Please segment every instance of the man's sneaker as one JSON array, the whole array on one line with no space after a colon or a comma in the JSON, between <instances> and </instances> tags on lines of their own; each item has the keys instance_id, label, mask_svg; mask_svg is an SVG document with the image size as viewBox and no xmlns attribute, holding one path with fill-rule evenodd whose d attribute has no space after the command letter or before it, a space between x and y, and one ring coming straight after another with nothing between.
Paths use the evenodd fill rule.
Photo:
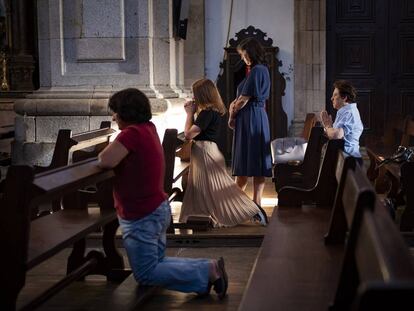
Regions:
<instances>
[{"instance_id":1,"label":"man's sneaker","mask_svg":"<svg viewBox=\"0 0 414 311\"><path fill-rule=\"evenodd\" d=\"M221 256L217 261L217 265L220 276L213 284L213 287L219 298L219 299L223 299L226 295L228 287L228 276L225 270L224 260Z\"/></svg>"}]
</instances>

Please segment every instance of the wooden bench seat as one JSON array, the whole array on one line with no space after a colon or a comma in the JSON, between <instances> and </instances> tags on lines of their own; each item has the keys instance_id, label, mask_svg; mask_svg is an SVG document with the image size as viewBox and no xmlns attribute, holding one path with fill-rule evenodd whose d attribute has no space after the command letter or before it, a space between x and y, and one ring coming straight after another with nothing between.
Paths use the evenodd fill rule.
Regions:
<instances>
[{"instance_id":1,"label":"wooden bench seat","mask_svg":"<svg viewBox=\"0 0 414 311\"><path fill-rule=\"evenodd\" d=\"M113 210L107 210L101 211L98 207L92 211L64 210L45 217L37 218L31 222L30 231L30 235L27 264L27 269L30 269L64 249L72 246L75 242L111 222L116 220L116 215Z\"/></svg>"},{"instance_id":2,"label":"wooden bench seat","mask_svg":"<svg viewBox=\"0 0 414 311\"><path fill-rule=\"evenodd\" d=\"M273 214L269 223L261 248L240 306L238 310L303 310L314 311L327 310L335 294L335 287L339 279L340 269L340 263L343 257L343 246L337 245L326 247L323 239L330 217L330 210L319 207L304 207L300 208L280 207Z\"/></svg>"}]
</instances>

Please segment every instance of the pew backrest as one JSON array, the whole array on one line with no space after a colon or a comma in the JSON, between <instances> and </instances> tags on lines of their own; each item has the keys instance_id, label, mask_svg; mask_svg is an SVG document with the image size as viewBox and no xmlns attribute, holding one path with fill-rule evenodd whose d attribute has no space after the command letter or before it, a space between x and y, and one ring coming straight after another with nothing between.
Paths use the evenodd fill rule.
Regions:
<instances>
[{"instance_id":1,"label":"pew backrest","mask_svg":"<svg viewBox=\"0 0 414 311\"><path fill-rule=\"evenodd\" d=\"M313 113L308 113L305 118L303 131L302 133L302 137L307 141L309 141L310 136L312 128L314 127L317 121L316 115Z\"/></svg>"},{"instance_id":2,"label":"pew backrest","mask_svg":"<svg viewBox=\"0 0 414 311\"><path fill-rule=\"evenodd\" d=\"M0 139L6 139L13 138L14 136L14 125L3 125L5 126L0 126Z\"/></svg>"},{"instance_id":3,"label":"pew backrest","mask_svg":"<svg viewBox=\"0 0 414 311\"><path fill-rule=\"evenodd\" d=\"M171 195L173 184L174 177L175 159L175 154L177 146L177 135L178 131L175 129L166 129L164 135L162 143L164 154L165 167L164 184L164 191L169 195Z\"/></svg>"},{"instance_id":4,"label":"pew backrest","mask_svg":"<svg viewBox=\"0 0 414 311\"><path fill-rule=\"evenodd\" d=\"M410 117L408 117L407 119L406 117L404 131L402 137L400 145L408 147L408 146L412 146L414 143L414 120Z\"/></svg>"},{"instance_id":5,"label":"pew backrest","mask_svg":"<svg viewBox=\"0 0 414 311\"><path fill-rule=\"evenodd\" d=\"M115 130L111 128L111 121L102 121L99 129L98 129L76 134L72 134L72 130L64 129L59 130L52 158L50 165L47 167L41 167L37 168L37 172L52 169L66 165L70 163L84 160L88 158L96 157L101 150L109 143L111 137L115 132Z\"/></svg>"},{"instance_id":6,"label":"pew backrest","mask_svg":"<svg viewBox=\"0 0 414 311\"><path fill-rule=\"evenodd\" d=\"M302 184L297 186L284 186L278 190L278 202L279 206L300 206L302 203L307 201L320 206L327 206L332 207L337 189L338 183L335 176L335 172L338 154L338 151L343 150L344 141L342 139L338 140L328 140L326 144L322 149L321 154L322 160L314 159L314 170L318 173L315 180L310 179L304 180ZM321 163L317 165L320 161Z\"/></svg>"},{"instance_id":7,"label":"pew backrest","mask_svg":"<svg viewBox=\"0 0 414 311\"><path fill-rule=\"evenodd\" d=\"M401 144L401 140L403 139L403 134L405 130L407 121L411 119L411 116L407 116L399 114L393 114L386 123L384 132L383 141L384 145L387 146L396 148L397 146Z\"/></svg>"},{"instance_id":8,"label":"pew backrest","mask_svg":"<svg viewBox=\"0 0 414 311\"><path fill-rule=\"evenodd\" d=\"M327 234L325 236L325 244L331 244L344 243L346 234L348 227L345 217L343 201L345 183L347 174L349 170L354 170L358 164L356 159L343 151L339 151L337 159L337 163L335 172L335 176L338 184L333 205L332 211Z\"/></svg>"},{"instance_id":9,"label":"pew backrest","mask_svg":"<svg viewBox=\"0 0 414 311\"><path fill-rule=\"evenodd\" d=\"M401 216L400 225L400 230L404 232L413 232L414 228L414 162L408 162L401 164L400 171L401 176L400 177L401 186L402 190L405 195L405 208Z\"/></svg>"},{"instance_id":10,"label":"pew backrest","mask_svg":"<svg viewBox=\"0 0 414 311\"><path fill-rule=\"evenodd\" d=\"M319 126L314 126L311 131L309 139L307 148L305 152L303 164L303 175L307 177L305 182L307 185L315 183L318 177L323 145L327 142L327 138L325 136L323 127Z\"/></svg>"},{"instance_id":11,"label":"pew backrest","mask_svg":"<svg viewBox=\"0 0 414 311\"><path fill-rule=\"evenodd\" d=\"M399 232L381 203L377 200L374 190L362 170L357 166L354 171L350 170L347 175L344 191L343 201L346 219L350 230L345 253L342 270L334 303L334 309L349 310L352 306L354 310L370 310L381 303L396 307L403 301L410 303L408 298L414 294L414 265L408 249Z\"/></svg>"}]
</instances>

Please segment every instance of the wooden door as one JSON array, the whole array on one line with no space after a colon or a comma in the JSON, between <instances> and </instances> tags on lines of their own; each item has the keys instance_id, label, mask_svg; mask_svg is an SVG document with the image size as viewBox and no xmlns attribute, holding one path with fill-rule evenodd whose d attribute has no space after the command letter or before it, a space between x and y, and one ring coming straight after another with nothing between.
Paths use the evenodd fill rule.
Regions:
<instances>
[{"instance_id":1,"label":"wooden door","mask_svg":"<svg viewBox=\"0 0 414 311\"><path fill-rule=\"evenodd\" d=\"M414 1L410 0L334 0L327 2L327 46L326 50L327 60L327 101L326 108L332 112L332 106L329 100L332 93L332 83L338 79L345 79L351 81L358 90L357 102L365 128L365 133L383 134L384 125L391 114L400 113L414 113L413 103L414 97Z\"/></svg>"},{"instance_id":2,"label":"wooden door","mask_svg":"<svg viewBox=\"0 0 414 311\"><path fill-rule=\"evenodd\" d=\"M387 115L395 112L414 116L414 0L390 0L390 4L389 47L389 87L390 91L389 96L389 104L387 107Z\"/></svg>"}]
</instances>

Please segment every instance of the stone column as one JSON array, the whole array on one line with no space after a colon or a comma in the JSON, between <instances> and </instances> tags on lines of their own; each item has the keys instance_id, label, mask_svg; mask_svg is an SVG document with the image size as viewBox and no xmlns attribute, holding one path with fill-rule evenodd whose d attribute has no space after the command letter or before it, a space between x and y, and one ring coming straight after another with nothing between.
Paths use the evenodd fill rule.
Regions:
<instances>
[{"instance_id":1,"label":"stone column","mask_svg":"<svg viewBox=\"0 0 414 311\"><path fill-rule=\"evenodd\" d=\"M290 129L290 135L299 135L303 129L303 125L306 113L314 112L318 112L324 109L326 97L325 95L326 89L325 83L326 71L326 58L325 54L326 44L326 0L295 0L294 15L295 20L294 41L294 60L295 66L294 77L294 118L292 126Z\"/></svg>"},{"instance_id":2,"label":"stone column","mask_svg":"<svg viewBox=\"0 0 414 311\"><path fill-rule=\"evenodd\" d=\"M205 58L205 36L204 19L205 21L204 12L204 0L191 0L190 3L189 16L187 32L187 36L184 48L184 81L184 85L186 89L190 88L194 80L202 78L205 76L205 66L204 62Z\"/></svg>"},{"instance_id":3,"label":"stone column","mask_svg":"<svg viewBox=\"0 0 414 311\"><path fill-rule=\"evenodd\" d=\"M149 32L149 39L150 67L150 81L151 86L155 91L159 97L166 98L175 98L179 96L171 87L171 72L176 66L173 57L171 44L173 47L175 43L174 41L172 27L172 1L158 0L149 1L149 23L150 27Z\"/></svg>"}]
</instances>

